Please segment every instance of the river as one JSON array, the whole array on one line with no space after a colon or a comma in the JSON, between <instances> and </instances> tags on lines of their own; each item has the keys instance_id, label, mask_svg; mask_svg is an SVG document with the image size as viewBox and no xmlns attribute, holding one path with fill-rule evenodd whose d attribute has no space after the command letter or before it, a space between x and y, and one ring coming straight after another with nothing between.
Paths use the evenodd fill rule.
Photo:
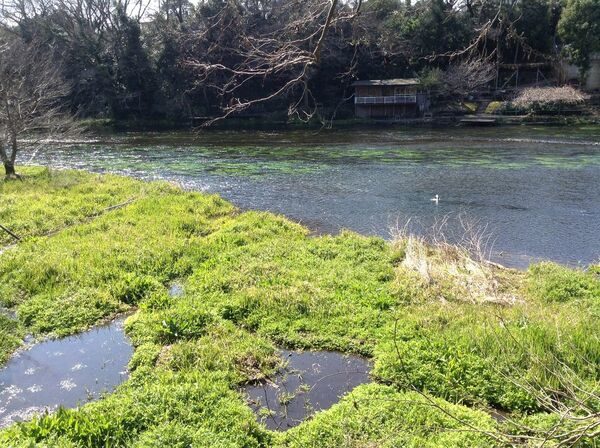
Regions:
<instances>
[{"instance_id":1,"label":"river","mask_svg":"<svg viewBox=\"0 0 600 448\"><path fill-rule=\"evenodd\" d=\"M423 232L434 223L451 216L445 234L453 242L463 233L457 215L463 214L493 235L487 247L494 261L524 269L532 260L549 259L572 265L584 265L597 261L600 256L600 126L562 127L513 127L432 129L428 128L378 128L312 131L207 131L196 133L133 133L102 136L88 141L48 145L38 152L24 151L20 162L95 171L121 173L145 179L166 179L178 182L186 188L217 193L242 208L267 210L283 214L306 225L317 233L335 233L344 228L389 238L391 229L411 220L413 230ZM437 194L440 198L438 205L430 199Z\"/></svg>"}]
</instances>

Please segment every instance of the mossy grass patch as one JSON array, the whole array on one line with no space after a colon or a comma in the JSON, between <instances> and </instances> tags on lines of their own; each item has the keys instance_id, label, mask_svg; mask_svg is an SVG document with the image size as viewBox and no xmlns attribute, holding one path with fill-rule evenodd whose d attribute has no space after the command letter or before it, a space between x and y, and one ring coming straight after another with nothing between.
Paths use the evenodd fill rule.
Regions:
<instances>
[{"instance_id":1,"label":"mossy grass patch","mask_svg":"<svg viewBox=\"0 0 600 448\"><path fill-rule=\"evenodd\" d=\"M64 410L0 431L0 446L220 446L224 447L301 446L493 446L499 442L488 434L503 429L481 410L496 407L515 417L553 413L539 395L545 391L561 391L559 402L572 400L565 385L565 373L584 390L597 389L600 363L598 274L592 269L587 272L542 263L523 273L505 269L491 278L468 274L476 271L461 261L454 276L436 275L427 280L407 264L407 247L346 231L334 236L311 237L307 229L280 216L255 211L243 212L217 196L184 191L172 185L78 172L32 169L25 181L3 184L1 199L10 209L8 225L30 236L0 255L0 303L17 312L17 320L0 316L1 352L4 361L27 331L41 336L74 334L125 309L134 312L125 325L136 350L130 363L131 377L110 396L76 410ZM279 368L278 346L362 354L374 361L373 384L360 386L335 405L284 435L268 431L246 405L242 385L267 378ZM432 247L425 248L436 274L452 266ZM490 291L517 296L515 301L493 301L485 299ZM183 285L183 294L174 296L167 292L174 280ZM491 282L482 289L468 283L479 279ZM137 199L118 208L102 211L133 197ZM50 236L42 236L51 229L61 229Z\"/></svg>"}]
</instances>

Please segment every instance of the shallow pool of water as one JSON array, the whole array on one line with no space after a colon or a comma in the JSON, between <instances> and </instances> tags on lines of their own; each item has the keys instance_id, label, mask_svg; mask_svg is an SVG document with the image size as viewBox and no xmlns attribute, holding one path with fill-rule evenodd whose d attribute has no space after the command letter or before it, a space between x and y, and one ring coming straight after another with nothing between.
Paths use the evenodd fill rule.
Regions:
<instances>
[{"instance_id":1,"label":"shallow pool of water","mask_svg":"<svg viewBox=\"0 0 600 448\"><path fill-rule=\"evenodd\" d=\"M55 411L59 406L74 407L100 397L105 392L110 392L128 377L127 366L133 352L133 348L124 333L123 326L124 318L120 318L108 324L97 327L75 336L41 342L28 349L17 352L0 371L0 429L15 422L30 419L34 414Z\"/></svg>"},{"instance_id":2,"label":"shallow pool of water","mask_svg":"<svg viewBox=\"0 0 600 448\"><path fill-rule=\"evenodd\" d=\"M370 364L366 359L334 352L320 351L308 351L300 352L283 350L281 354L287 364L274 378L257 385L251 385L245 389L250 406L270 430L284 430L296 426L319 410L328 409L344 395L358 385L369 382Z\"/></svg>"},{"instance_id":3,"label":"shallow pool of water","mask_svg":"<svg viewBox=\"0 0 600 448\"><path fill-rule=\"evenodd\" d=\"M390 238L390 229L412 217L424 230L448 214L466 213L495 236L488 248L494 260L514 267L526 267L530 261L542 258L573 264L588 264L600 258L600 126L576 127L520 127L489 128L409 129L392 128L313 132L232 132L124 134L104 137L88 143L57 144L35 153L23 151L22 162L123 173L146 179L166 179L178 182L187 188L218 193L241 207L282 213L320 232L334 233L343 228ZM451 242L463 230L455 219L447 230ZM429 201L436 194L441 195L439 205Z\"/></svg>"}]
</instances>

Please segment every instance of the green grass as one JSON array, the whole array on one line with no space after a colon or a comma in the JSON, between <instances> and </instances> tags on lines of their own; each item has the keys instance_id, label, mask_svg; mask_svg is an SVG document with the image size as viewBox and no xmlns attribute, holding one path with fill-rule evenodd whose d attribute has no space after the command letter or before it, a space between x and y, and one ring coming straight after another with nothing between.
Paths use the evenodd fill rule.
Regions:
<instances>
[{"instance_id":1,"label":"green grass","mask_svg":"<svg viewBox=\"0 0 600 448\"><path fill-rule=\"evenodd\" d=\"M405 309L388 338L384 338L376 353L375 376L403 388L416 387L453 402L487 406L511 411L532 412L541 410L534 394L530 393L522 387L530 382L544 389L560 389L565 386L560 382L561 362L590 380L596 382L600 360L600 346L598 338L598 306L561 308L557 307L539 308L533 305L522 305L503 309L487 305L446 304L418 306Z\"/></svg>"},{"instance_id":2,"label":"green grass","mask_svg":"<svg viewBox=\"0 0 600 448\"><path fill-rule=\"evenodd\" d=\"M533 266L529 269L529 274L527 284L527 291L529 296L548 303L553 302L564 302L578 300L583 300L598 301L600 297L600 284L597 266L593 266L587 271L573 270L557 264L548 262L544 262Z\"/></svg>"},{"instance_id":3,"label":"green grass","mask_svg":"<svg viewBox=\"0 0 600 448\"><path fill-rule=\"evenodd\" d=\"M493 442L492 438L480 433L464 431L466 425L457 421L459 419L484 431L492 431L495 425L491 418L483 412L472 411L460 406L456 406L439 399L428 400L415 392L399 392L388 386L371 384L360 386L354 390L328 412L320 414L304 425L288 431L279 439L277 446L290 448L353 447L379 447L383 448L402 447L489 447Z\"/></svg>"},{"instance_id":4,"label":"green grass","mask_svg":"<svg viewBox=\"0 0 600 448\"><path fill-rule=\"evenodd\" d=\"M22 238L37 236L79 223L109 207L145 195L146 191L154 187L150 184L143 184L130 179L108 175L92 175L76 171L64 171L59 174L44 168L19 167L19 173L23 175L23 182L8 181L0 180L0 223ZM15 242L14 238L0 230L0 246Z\"/></svg>"},{"instance_id":5,"label":"green grass","mask_svg":"<svg viewBox=\"0 0 600 448\"><path fill-rule=\"evenodd\" d=\"M500 428L486 413L471 408L499 407L519 418L545 411L529 384L542 391L564 389L560 374L566 366L588 388L600 384L600 298L597 274L544 263L533 267L525 274L509 270L502 272L502 282L520 297L514 304L469 301L457 276L431 286L401 265L407 252L400 246L346 231L337 236L310 237L306 228L270 213L241 212L217 196L186 192L165 183L144 183L120 177L103 177L74 171L49 172L32 169L28 180L2 185L11 198L10 224L38 236L51 228L65 228L51 237L31 237L0 255L0 303L17 311L18 321L0 316L0 360L5 360L26 332L41 336L71 334L122 311L134 311L125 324L136 349L130 364L131 378L106 398L76 410L66 410L0 431L0 446L144 446L290 447L493 446L497 440L487 434ZM370 356L374 361L373 384L360 386L337 405L285 434L275 434L259 424L245 402L241 386L274 373L281 363L275 347L337 350ZM33 209L61 200L66 205L47 209L48 226L30 224ZM134 196L136 202L88 220L89 215ZM170 297L167 292L172 281L185 285L183 297Z\"/></svg>"},{"instance_id":6,"label":"green grass","mask_svg":"<svg viewBox=\"0 0 600 448\"><path fill-rule=\"evenodd\" d=\"M10 355L20 344L21 339L23 335L22 330L18 322L10 317L0 313L0 365L4 363L8 359Z\"/></svg>"}]
</instances>

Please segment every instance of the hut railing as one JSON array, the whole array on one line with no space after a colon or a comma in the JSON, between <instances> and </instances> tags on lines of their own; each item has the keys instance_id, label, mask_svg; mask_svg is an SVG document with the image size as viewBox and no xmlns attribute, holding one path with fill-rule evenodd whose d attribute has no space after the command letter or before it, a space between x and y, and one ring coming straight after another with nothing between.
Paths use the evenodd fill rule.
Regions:
<instances>
[{"instance_id":1,"label":"hut railing","mask_svg":"<svg viewBox=\"0 0 600 448\"><path fill-rule=\"evenodd\" d=\"M417 104L417 95L403 94L404 95L382 96L355 96L355 104L373 105L386 104Z\"/></svg>"}]
</instances>

